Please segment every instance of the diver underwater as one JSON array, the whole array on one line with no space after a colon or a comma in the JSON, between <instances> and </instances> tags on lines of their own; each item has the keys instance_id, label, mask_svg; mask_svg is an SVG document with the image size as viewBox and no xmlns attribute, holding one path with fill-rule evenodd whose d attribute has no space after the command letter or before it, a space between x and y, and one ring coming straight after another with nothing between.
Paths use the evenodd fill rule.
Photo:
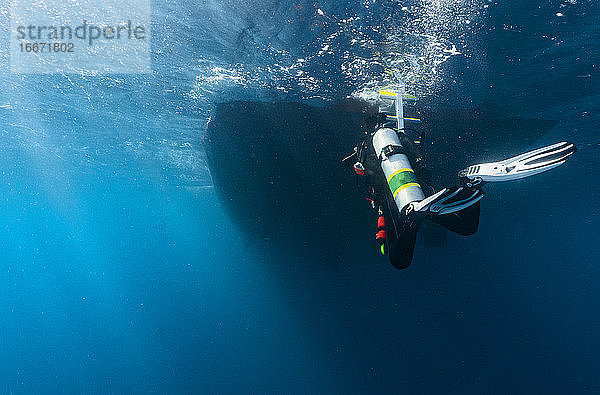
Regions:
<instances>
[{"instance_id":1,"label":"diver underwater","mask_svg":"<svg viewBox=\"0 0 600 395\"><path fill-rule=\"evenodd\" d=\"M358 189L378 215L376 238L382 255L388 255L391 264L398 269L405 269L411 264L419 227L425 221L431 221L459 235L468 236L475 234L479 226L480 202L485 195L481 187L488 183L517 180L547 171L562 165L577 149L573 143L561 142L495 162L472 165L458 172L459 184L435 191L430 182L431 177L418 147L421 137L413 139L406 134L405 122L420 122L418 118L404 117L404 100L416 100L415 96L407 95L403 84L379 90L379 113L369 118L365 123L368 129L364 131L364 137L355 147L353 152L342 160L342 164L354 169Z\"/></svg>"}]
</instances>

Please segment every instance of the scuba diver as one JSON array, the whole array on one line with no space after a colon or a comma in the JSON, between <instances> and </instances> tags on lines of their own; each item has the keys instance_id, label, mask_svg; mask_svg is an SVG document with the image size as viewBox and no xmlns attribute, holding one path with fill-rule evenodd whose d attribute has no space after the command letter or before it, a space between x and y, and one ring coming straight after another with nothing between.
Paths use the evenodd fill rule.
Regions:
<instances>
[{"instance_id":1,"label":"scuba diver","mask_svg":"<svg viewBox=\"0 0 600 395\"><path fill-rule=\"evenodd\" d=\"M563 142L541 148L501 161L470 166L458 173L460 184L436 192L430 184L431 175L426 168L416 143L405 133L404 121L418 121L418 119L404 117L404 100L416 98L405 94L404 86L384 90L379 93L380 102L379 113L368 120L369 131L365 132L365 138L354 148L354 152L342 160L345 165L352 165L357 177L363 177L367 191L362 191L378 214L377 238L382 254L388 255L391 263L397 269L407 268L411 263L418 230L424 220L432 221L455 233L465 236L476 234L479 223L480 201L485 195L481 188L485 183L514 180L531 176L560 166L577 150L573 143Z\"/></svg>"}]
</instances>

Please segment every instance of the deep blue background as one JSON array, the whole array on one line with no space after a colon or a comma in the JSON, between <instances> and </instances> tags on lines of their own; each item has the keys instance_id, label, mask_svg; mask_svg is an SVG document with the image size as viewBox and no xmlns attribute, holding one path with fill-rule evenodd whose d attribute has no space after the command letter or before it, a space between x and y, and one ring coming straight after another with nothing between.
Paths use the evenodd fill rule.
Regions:
<instances>
[{"instance_id":1,"label":"deep blue background","mask_svg":"<svg viewBox=\"0 0 600 395\"><path fill-rule=\"evenodd\" d=\"M598 392L600 363L600 267L598 160L600 7L593 1L522 1L370 2L205 1L153 2L153 74L103 77L18 75L8 73L8 14L0 3L0 235L0 379L2 392L184 392L281 391L348 392L365 391L432 392ZM527 180L487 187L479 233L470 239L451 236L448 249L416 251L411 270L399 273L374 254L368 240L361 255L340 253L345 263L336 271L302 263L269 245L249 245L224 214L212 188L200 139L215 102L236 99L331 101L381 82L387 68L397 69L427 105L443 109L484 107L510 116L537 117L560 121L536 146L569 138L581 149L564 167ZM438 65L434 60L453 43L461 53ZM447 147L467 152L470 147Z\"/></svg>"}]
</instances>

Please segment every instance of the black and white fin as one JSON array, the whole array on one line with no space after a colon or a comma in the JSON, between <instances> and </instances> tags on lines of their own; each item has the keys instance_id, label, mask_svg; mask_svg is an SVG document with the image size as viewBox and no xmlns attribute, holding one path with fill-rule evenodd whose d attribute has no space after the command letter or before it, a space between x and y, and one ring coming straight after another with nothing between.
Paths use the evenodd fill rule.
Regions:
<instances>
[{"instance_id":1,"label":"black and white fin","mask_svg":"<svg viewBox=\"0 0 600 395\"><path fill-rule=\"evenodd\" d=\"M567 142L562 142L534 150L499 162L487 163L470 166L458 173L460 178L478 182L495 182L516 180L538 174L557 167L563 164L577 149L573 143Z\"/></svg>"}]
</instances>

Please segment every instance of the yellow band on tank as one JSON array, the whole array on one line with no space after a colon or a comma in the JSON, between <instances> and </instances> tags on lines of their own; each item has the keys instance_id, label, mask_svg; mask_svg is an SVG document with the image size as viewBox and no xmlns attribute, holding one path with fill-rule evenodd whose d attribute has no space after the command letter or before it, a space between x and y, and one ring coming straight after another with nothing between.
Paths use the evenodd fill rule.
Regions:
<instances>
[{"instance_id":1,"label":"yellow band on tank","mask_svg":"<svg viewBox=\"0 0 600 395\"><path fill-rule=\"evenodd\" d=\"M412 169L408 168L403 168L396 171L389 176L387 180L388 184L389 184L392 178L398 174L404 172L410 172L414 173L414 171Z\"/></svg>"},{"instance_id":2,"label":"yellow band on tank","mask_svg":"<svg viewBox=\"0 0 600 395\"><path fill-rule=\"evenodd\" d=\"M403 190L407 188L415 186L420 188L420 184L416 183L408 183L403 185L394 191L393 195L394 199L398 193Z\"/></svg>"}]
</instances>

